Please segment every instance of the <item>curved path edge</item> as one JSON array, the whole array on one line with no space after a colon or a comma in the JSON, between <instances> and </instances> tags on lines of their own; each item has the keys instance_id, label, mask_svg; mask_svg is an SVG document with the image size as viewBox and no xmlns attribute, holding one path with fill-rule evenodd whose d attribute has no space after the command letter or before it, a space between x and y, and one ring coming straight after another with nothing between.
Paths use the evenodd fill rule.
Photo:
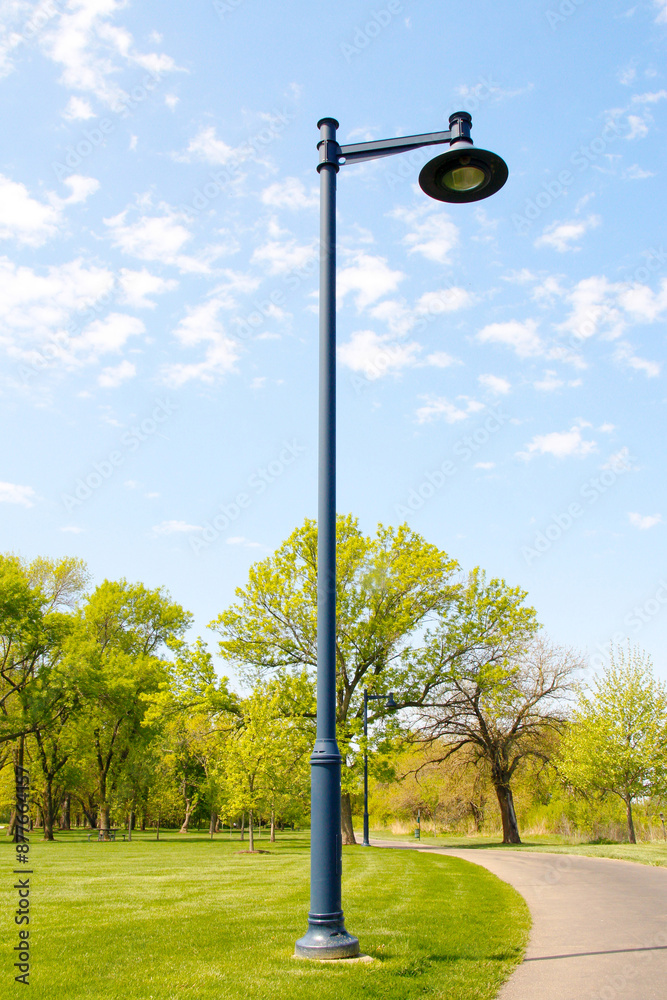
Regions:
<instances>
[{"instance_id":1,"label":"curved path edge","mask_svg":"<svg viewBox=\"0 0 667 1000\"><path fill-rule=\"evenodd\" d=\"M456 857L480 865L514 887L526 900L533 920L525 957L500 992L498 1000L664 1000L667 996L667 869L574 855L534 853L497 849L444 849L372 840L372 846L416 850Z\"/></svg>"}]
</instances>

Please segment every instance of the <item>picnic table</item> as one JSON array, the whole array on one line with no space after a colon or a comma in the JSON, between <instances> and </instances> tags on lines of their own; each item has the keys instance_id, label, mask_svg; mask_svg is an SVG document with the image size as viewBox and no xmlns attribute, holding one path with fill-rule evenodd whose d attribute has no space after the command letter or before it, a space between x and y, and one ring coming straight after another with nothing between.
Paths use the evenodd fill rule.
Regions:
<instances>
[{"instance_id":1,"label":"picnic table","mask_svg":"<svg viewBox=\"0 0 667 1000\"><path fill-rule=\"evenodd\" d=\"M104 832L108 833L108 839L115 842L116 834L120 830L117 828L111 828L107 831L104 831L95 829L90 831L87 838L89 842L95 833L97 836L97 842L105 842ZM122 836L123 841L126 841L127 834L123 831Z\"/></svg>"}]
</instances>

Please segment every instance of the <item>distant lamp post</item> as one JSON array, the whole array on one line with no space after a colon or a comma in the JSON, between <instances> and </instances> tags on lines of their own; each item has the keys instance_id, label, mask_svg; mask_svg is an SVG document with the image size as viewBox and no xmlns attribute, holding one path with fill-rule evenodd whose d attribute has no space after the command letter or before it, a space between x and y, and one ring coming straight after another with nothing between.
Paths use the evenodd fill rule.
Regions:
<instances>
[{"instance_id":1,"label":"distant lamp post","mask_svg":"<svg viewBox=\"0 0 667 1000\"><path fill-rule=\"evenodd\" d=\"M472 118L467 112L457 112L449 117L450 128L445 131L340 146L337 141L338 121L328 117L320 120L319 161L317 169L320 176L319 427L317 672L317 736L311 760L311 894L307 933L296 942L295 954L302 958L333 959L353 957L359 954L359 941L345 930L341 896L342 844L340 815L341 759L336 739L336 549L335 467L336 253L336 176L341 166L410 151L425 146L449 144L449 150L424 166L419 179L423 191L435 200L454 203L473 202L490 196L500 189L508 177L508 168L500 156L475 148L470 137Z\"/></svg>"},{"instance_id":2,"label":"distant lamp post","mask_svg":"<svg viewBox=\"0 0 667 1000\"><path fill-rule=\"evenodd\" d=\"M368 760L367 745L368 723L368 700L386 700L388 709L395 709L398 707L391 692L387 695L369 695L367 689L364 687L364 710L363 714L364 756L364 802L363 825L363 846L370 846L369 833L368 792Z\"/></svg>"},{"instance_id":3,"label":"distant lamp post","mask_svg":"<svg viewBox=\"0 0 667 1000\"><path fill-rule=\"evenodd\" d=\"M664 815L662 812L660 814L659 813L661 821L663 834L663 840L667 839L667 837L665 829L665 822Z\"/></svg>"}]
</instances>

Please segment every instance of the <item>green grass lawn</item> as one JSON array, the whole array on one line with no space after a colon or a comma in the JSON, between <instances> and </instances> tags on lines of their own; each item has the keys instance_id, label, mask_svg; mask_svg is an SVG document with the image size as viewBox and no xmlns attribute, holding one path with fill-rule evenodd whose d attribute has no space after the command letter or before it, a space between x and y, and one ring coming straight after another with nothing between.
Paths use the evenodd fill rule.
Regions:
<instances>
[{"instance_id":1,"label":"green grass lawn","mask_svg":"<svg viewBox=\"0 0 667 1000\"><path fill-rule=\"evenodd\" d=\"M177 998L267 1000L272 996L291 1000L430 997L451 1000L490 1000L523 954L530 921L526 905L515 891L479 867L455 859L414 852L345 848L343 893L346 925L375 961L368 964L315 963L292 958L294 941L305 932L308 903L309 844L306 834L284 834L275 845L263 839L255 845L271 853L252 855L238 853L248 846L221 834L212 841L202 835L161 834L160 842L141 834L130 843L90 843L80 833L60 834L55 843L43 844L34 833L30 849L32 876L30 939L32 995L44 1000L173 1000ZM12 949L19 940L12 920L15 907L13 844L2 843L0 997L19 996L23 987L13 982Z\"/></svg>"},{"instance_id":2,"label":"green grass lawn","mask_svg":"<svg viewBox=\"0 0 667 1000\"><path fill-rule=\"evenodd\" d=\"M563 836L555 835L526 836L522 845L503 845L498 837L468 837L441 835L436 837L423 834L419 841L408 835L394 835L386 831L374 830L371 834L371 840L403 841L426 846L471 848L475 849L496 848L511 850L571 854L622 860L657 866L667 866L667 843L658 841L640 843L635 845L628 843L611 843L607 844L579 843Z\"/></svg>"}]
</instances>

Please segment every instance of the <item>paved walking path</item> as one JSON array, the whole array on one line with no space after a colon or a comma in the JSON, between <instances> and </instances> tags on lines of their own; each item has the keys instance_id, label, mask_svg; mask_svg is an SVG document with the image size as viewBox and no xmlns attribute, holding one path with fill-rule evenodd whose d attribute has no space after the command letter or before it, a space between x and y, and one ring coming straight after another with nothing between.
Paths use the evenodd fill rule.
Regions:
<instances>
[{"instance_id":1,"label":"paved walking path","mask_svg":"<svg viewBox=\"0 0 667 1000\"><path fill-rule=\"evenodd\" d=\"M438 849L373 840L375 846L415 849L454 856L483 866L519 891L529 906L533 922L525 958L500 993L498 1000L667 1000L667 869L627 862L579 856L486 849Z\"/></svg>"}]
</instances>

